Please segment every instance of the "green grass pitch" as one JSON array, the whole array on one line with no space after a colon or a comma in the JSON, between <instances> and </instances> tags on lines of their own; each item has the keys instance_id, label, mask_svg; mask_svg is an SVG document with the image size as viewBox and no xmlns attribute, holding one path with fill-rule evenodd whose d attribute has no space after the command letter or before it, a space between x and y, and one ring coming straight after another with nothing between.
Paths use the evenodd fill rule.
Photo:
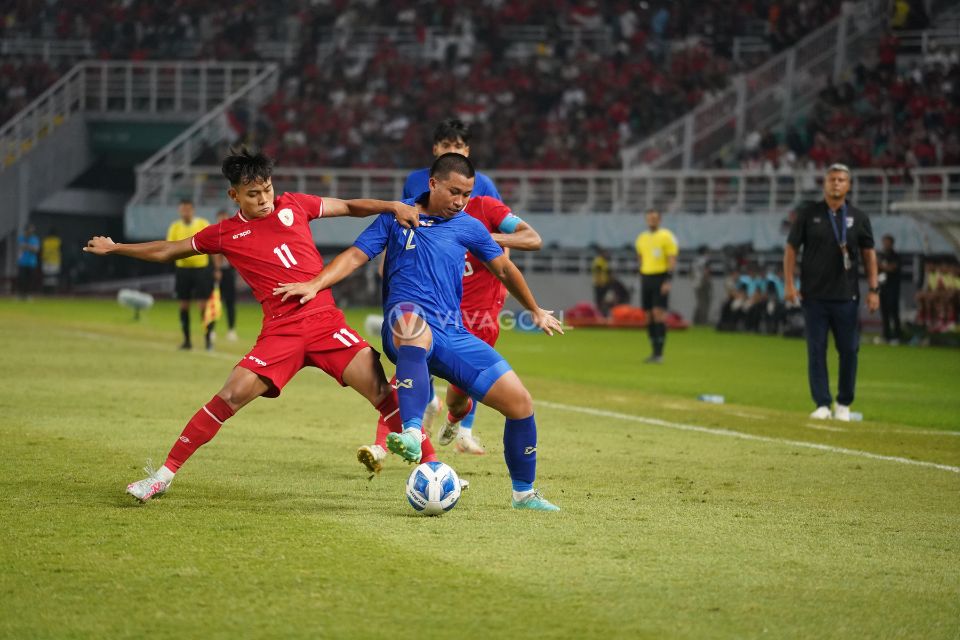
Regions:
<instances>
[{"instance_id":1,"label":"green grass pitch","mask_svg":"<svg viewBox=\"0 0 960 640\"><path fill-rule=\"evenodd\" d=\"M454 510L441 518L418 518L402 496L409 467L393 457L382 475L369 482L355 458L356 447L372 439L375 415L362 399L316 371L303 371L276 400L259 400L233 418L183 469L167 496L140 507L122 492L149 457L159 464L188 418L216 392L259 329L259 309L242 306L239 344L220 343L213 354L178 352L176 309L162 302L139 322L112 301L0 301L0 447L0 527L0 638L342 638L706 638L960 638L960 356L956 351L863 346L856 409L866 414L864 423L811 423L803 341L695 331L670 334L662 367L640 365L648 350L645 333L577 330L556 338L507 331L500 346L535 397L540 438L538 486L564 510L557 514L514 512L501 451L502 421L489 409L479 410L476 429L490 454L470 459L442 450L440 456L473 483ZM698 403L700 392L726 395L726 405ZM362 329L363 312L352 312L350 321Z\"/></svg>"}]
</instances>

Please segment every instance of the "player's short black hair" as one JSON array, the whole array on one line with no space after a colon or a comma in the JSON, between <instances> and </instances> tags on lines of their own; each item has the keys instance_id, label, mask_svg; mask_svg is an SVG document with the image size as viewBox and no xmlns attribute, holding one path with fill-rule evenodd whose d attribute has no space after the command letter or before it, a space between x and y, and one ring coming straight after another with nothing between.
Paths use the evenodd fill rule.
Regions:
<instances>
[{"instance_id":1,"label":"player's short black hair","mask_svg":"<svg viewBox=\"0 0 960 640\"><path fill-rule=\"evenodd\" d=\"M436 159L430 169L430 177L436 177L438 180L447 178L450 173L457 173L469 179L475 177L475 170L471 161L465 156L458 153L451 152L443 154Z\"/></svg>"},{"instance_id":2,"label":"player's short black hair","mask_svg":"<svg viewBox=\"0 0 960 640\"><path fill-rule=\"evenodd\" d=\"M194 204L192 199L188 197L181 197L178 204L182 205L187 204L192 205Z\"/></svg>"},{"instance_id":3,"label":"player's short black hair","mask_svg":"<svg viewBox=\"0 0 960 640\"><path fill-rule=\"evenodd\" d=\"M272 159L261 152L253 154L244 146L237 149L231 148L230 153L224 160L222 164L222 172L231 185L242 185L252 182L265 181L271 178L274 163Z\"/></svg>"},{"instance_id":4,"label":"player's short black hair","mask_svg":"<svg viewBox=\"0 0 960 640\"><path fill-rule=\"evenodd\" d=\"M449 118L440 122L436 127L434 131L433 140L434 144L438 144L448 140L452 141L461 140L463 144L469 146L471 138L471 131L469 126L461 120L456 118Z\"/></svg>"}]
</instances>

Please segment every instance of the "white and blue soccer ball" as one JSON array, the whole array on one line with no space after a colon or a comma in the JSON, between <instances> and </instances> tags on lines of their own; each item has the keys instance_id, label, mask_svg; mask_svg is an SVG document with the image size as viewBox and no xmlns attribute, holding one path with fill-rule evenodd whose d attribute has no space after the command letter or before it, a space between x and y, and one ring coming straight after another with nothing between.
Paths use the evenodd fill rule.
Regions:
<instances>
[{"instance_id":1,"label":"white and blue soccer ball","mask_svg":"<svg viewBox=\"0 0 960 640\"><path fill-rule=\"evenodd\" d=\"M428 462L419 465L411 472L406 485L406 496L411 506L420 514L431 516L441 515L450 510L456 505L461 495L461 486L457 473L449 466L441 462Z\"/></svg>"}]
</instances>

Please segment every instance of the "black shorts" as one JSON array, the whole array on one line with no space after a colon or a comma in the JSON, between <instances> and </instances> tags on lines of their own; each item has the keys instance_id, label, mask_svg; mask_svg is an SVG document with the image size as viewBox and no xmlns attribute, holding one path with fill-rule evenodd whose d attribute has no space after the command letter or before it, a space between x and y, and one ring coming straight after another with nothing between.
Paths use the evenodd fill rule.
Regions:
<instances>
[{"instance_id":1,"label":"black shorts","mask_svg":"<svg viewBox=\"0 0 960 640\"><path fill-rule=\"evenodd\" d=\"M213 275L212 270L209 266L204 268L175 268L175 290L177 299L182 301L197 300L205 300L211 296L213 288Z\"/></svg>"},{"instance_id":2,"label":"black shorts","mask_svg":"<svg viewBox=\"0 0 960 640\"><path fill-rule=\"evenodd\" d=\"M662 274L642 275L641 299L642 307L645 311L649 311L654 308L668 309L668 295L661 293L662 284L666 281L666 273Z\"/></svg>"}]
</instances>

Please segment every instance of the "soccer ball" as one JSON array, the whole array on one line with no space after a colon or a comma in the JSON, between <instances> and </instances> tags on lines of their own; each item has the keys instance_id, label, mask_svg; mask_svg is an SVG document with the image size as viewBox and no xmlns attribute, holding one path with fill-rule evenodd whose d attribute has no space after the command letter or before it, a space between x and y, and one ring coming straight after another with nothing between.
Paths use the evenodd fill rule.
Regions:
<instances>
[{"instance_id":1,"label":"soccer ball","mask_svg":"<svg viewBox=\"0 0 960 640\"><path fill-rule=\"evenodd\" d=\"M430 516L441 515L454 507L457 503L461 494L461 488L459 479L455 471L449 466L441 462L429 462L418 465L411 473L406 484L406 496L411 506L420 514Z\"/></svg>"}]
</instances>

